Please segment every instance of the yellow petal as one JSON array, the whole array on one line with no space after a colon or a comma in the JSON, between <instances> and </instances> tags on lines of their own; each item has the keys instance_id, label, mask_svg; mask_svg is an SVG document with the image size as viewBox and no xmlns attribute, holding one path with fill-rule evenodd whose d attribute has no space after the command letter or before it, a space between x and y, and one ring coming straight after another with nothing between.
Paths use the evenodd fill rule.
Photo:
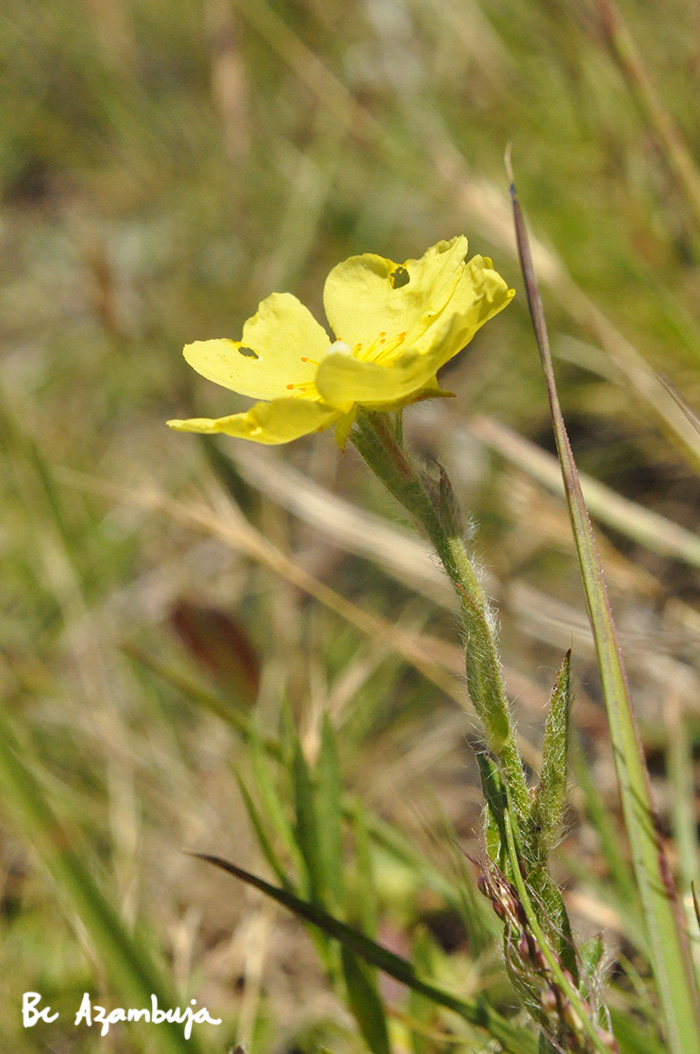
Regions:
<instances>
[{"instance_id":1,"label":"yellow petal","mask_svg":"<svg viewBox=\"0 0 700 1054\"><path fill-rule=\"evenodd\" d=\"M340 450L344 451L348 436L357 416L357 409L354 405L349 412L343 414L337 421L335 425L335 435L337 444Z\"/></svg>"},{"instance_id":2,"label":"yellow petal","mask_svg":"<svg viewBox=\"0 0 700 1054\"><path fill-rule=\"evenodd\" d=\"M436 374L439 368L462 349L484 323L509 303L513 293L485 258L478 256L460 268L457 283L442 310L434 315L425 329L417 334L411 346L407 346L409 339L380 363L362 360L361 351L358 358L331 351L321 363L316 379L317 390L325 401L346 412L353 402L377 407L404 403L423 396L431 389L437 389Z\"/></svg>"},{"instance_id":3,"label":"yellow petal","mask_svg":"<svg viewBox=\"0 0 700 1054\"><path fill-rule=\"evenodd\" d=\"M352 257L335 267L328 276L324 291L324 306L328 320L336 336L354 348L359 343L366 347L375 341L382 330L390 340L400 332L405 332L407 345L419 337L448 303L464 271L468 243L466 237L460 236L448 242L440 242L428 250L420 260L407 260L402 265L373 254Z\"/></svg>"},{"instance_id":4,"label":"yellow petal","mask_svg":"<svg viewBox=\"0 0 700 1054\"><path fill-rule=\"evenodd\" d=\"M341 353L330 353L322 363L315 382L324 401L344 412L348 412L355 402L370 407L405 402L427 387L437 387L435 379L435 367L430 358L412 350L406 350L389 365L365 362Z\"/></svg>"},{"instance_id":5,"label":"yellow petal","mask_svg":"<svg viewBox=\"0 0 700 1054\"><path fill-rule=\"evenodd\" d=\"M330 426L340 415L338 411L319 402L287 397L256 404L247 412L216 419L204 419L172 420L167 422L170 427L178 431L195 432L206 434L222 433L270 445L285 443L310 433L320 431Z\"/></svg>"},{"instance_id":6,"label":"yellow petal","mask_svg":"<svg viewBox=\"0 0 700 1054\"><path fill-rule=\"evenodd\" d=\"M256 315L244 324L241 342L223 339L194 342L184 348L184 357L195 370L208 379L241 394L260 399L272 399L289 395L288 384L313 384L317 366L328 350L330 341L325 331L295 296L274 293L261 302Z\"/></svg>"},{"instance_id":7,"label":"yellow petal","mask_svg":"<svg viewBox=\"0 0 700 1054\"><path fill-rule=\"evenodd\" d=\"M514 296L514 291L509 289L502 277L492 268L490 259L475 255L462 269L456 286L448 302L440 314L435 317L423 334L414 340L412 347L431 360L430 370L435 372L468 344L481 326L506 306Z\"/></svg>"}]
</instances>

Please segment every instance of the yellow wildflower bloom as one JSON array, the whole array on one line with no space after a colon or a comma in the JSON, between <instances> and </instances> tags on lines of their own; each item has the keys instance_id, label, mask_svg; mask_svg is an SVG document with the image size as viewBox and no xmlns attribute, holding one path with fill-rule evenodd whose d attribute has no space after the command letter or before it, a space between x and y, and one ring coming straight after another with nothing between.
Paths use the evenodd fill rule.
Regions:
<instances>
[{"instance_id":1,"label":"yellow wildflower bloom","mask_svg":"<svg viewBox=\"0 0 700 1054\"><path fill-rule=\"evenodd\" d=\"M249 411L215 419L194 419L167 422L173 429L206 433L221 432L267 444L283 443L334 424L339 443L344 442L358 408L391 411L417 400L445 393L438 386L436 372L470 341L480 326L504 307L514 295L486 257L476 256L467 262L468 240L461 236L431 247L422 258L399 264L371 253L352 257L331 270L324 289L324 308L336 341L332 341L306 308L293 295L273 293L260 304L257 314L244 324L241 342L223 339L196 342L185 346L184 355L189 364L207 379L239 393L260 400Z\"/></svg>"}]
</instances>

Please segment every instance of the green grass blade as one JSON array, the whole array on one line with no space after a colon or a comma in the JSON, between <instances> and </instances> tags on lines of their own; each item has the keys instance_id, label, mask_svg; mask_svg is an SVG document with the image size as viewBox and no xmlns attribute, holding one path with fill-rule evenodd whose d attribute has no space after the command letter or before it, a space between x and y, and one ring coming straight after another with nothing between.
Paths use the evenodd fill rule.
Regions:
<instances>
[{"instance_id":1,"label":"green grass blade","mask_svg":"<svg viewBox=\"0 0 700 1054\"><path fill-rule=\"evenodd\" d=\"M412 947L412 960L418 970L429 976L432 971L432 947L431 940L426 930L419 928L414 935ZM410 995L408 1008L411 1019L415 1022L427 1025L431 1022L434 1015L432 1004L421 995L412 991ZM416 1028L412 1028L410 1037L412 1054L429 1054L434 1049L428 1041L427 1036L423 1034Z\"/></svg>"},{"instance_id":2,"label":"green grass blade","mask_svg":"<svg viewBox=\"0 0 700 1054\"><path fill-rule=\"evenodd\" d=\"M687 716L681 712L676 700L669 699L669 712L667 716L668 742L666 753L666 765L670 778L672 791L671 818L674 840L678 855L679 882L683 891L689 891L692 885L700 879L698 864L697 824L695 817L695 791L692 730Z\"/></svg>"},{"instance_id":3,"label":"green grass blade","mask_svg":"<svg viewBox=\"0 0 700 1054\"><path fill-rule=\"evenodd\" d=\"M277 879L284 888L293 891L293 886L286 874L276 854L262 818L254 803L246 786L239 774L235 773L242 799L262 852Z\"/></svg>"},{"instance_id":4,"label":"green grass blade","mask_svg":"<svg viewBox=\"0 0 700 1054\"><path fill-rule=\"evenodd\" d=\"M352 920L360 924L364 932L374 938L377 934L379 919L378 893L375 878L375 868L368 826L364 809L358 806L355 812L353 827L356 863L355 870L353 902L348 905L352 910Z\"/></svg>"},{"instance_id":5,"label":"green grass blade","mask_svg":"<svg viewBox=\"0 0 700 1054\"><path fill-rule=\"evenodd\" d=\"M387 1025L383 1004L378 992L375 980L368 966L346 947L342 945L341 954L343 971L348 997L348 1002L362 1034L372 1054L390 1054L390 1049Z\"/></svg>"},{"instance_id":6,"label":"green grass blade","mask_svg":"<svg viewBox=\"0 0 700 1054\"><path fill-rule=\"evenodd\" d=\"M191 703L214 714L233 729L246 743L253 734L253 724L249 710L241 706L223 691L219 692L192 675L188 670L172 661L142 647L132 639L121 643L121 651L138 669L154 675L165 682ZM263 742L265 753L280 759L281 753L278 741L267 735Z\"/></svg>"},{"instance_id":7,"label":"green grass blade","mask_svg":"<svg viewBox=\"0 0 700 1054\"><path fill-rule=\"evenodd\" d=\"M115 910L98 887L81 855L76 836L63 825L49 804L37 778L21 758L21 750L7 721L0 715L0 791L4 807L19 833L31 843L64 896L87 930L93 947L111 982L127 1002L125 1006L150 1007L152 994L156 996L161 1007L173 1007L176 1003L166 981L160 976L145 947L125 929ZM203 1049L195 1035L186 1041L182 1025L164 1022L151 1034L149 1049L167 1054L199 1054Z\"/></svg>"},{"instance_id":8,"label":"green grass blade","mask_svg":"<svg viewBox=\"0 0 700 1054\"><path fill-rule=\"evenodd\" d=\"M620 843L619 831L610 814L588 766L579 737L574 734L570 754L574 781L583 797L585 812L589 822L597 833L601 850L609 871L612 889L618 900L628 905L636 905L637 899L634 877Z\"/></svg>"},{"instance_id":9,"label":"green grass blade","mask_svg":"<svg viewBox=\"0 0 700 1054\"><path fill-rule=\"evenodd\" d=\"M511 188L519 252L533 324L544 370L559 456L606 705L625 824L631 848L634 871L649 938L650 957L662 1009L667 1042L673 1054L683 1054L700 1049L700 1009L684 923L654 813L648 777L636 723L629 697L627 682L600 561L558 398L544 316L526 232L512 179Z\"/></svg>"},{"instance_id":10,"label":"green grass blade","mask_svg":"<svg viewBox=\"0 0 700 1054\"><path fill-rule=\"evenodd\" d=\"M370 965L375 966L416 992L424 995L435 1003L452 1011L468 1022L481 1028L498 1041L508 1054L537 1054L537 1041L531 1033L507 1020L482 999L467 1001L427 982L416 975L411 963L371 940L357 930L334 918L317 905L302 900L285 890L271 885L262 879L219 857L203 854L192 854L218 867L265 894L340 943Z\"/></svg>"},{"instance_id":11,"label":"green grass blade","mask_svg":"<svg viewBox=\"0 0 700 1054\"><path fill-rule=\"evenodd\" d=\"M299 740L295 737L292 764L292 773L296 816L295 833L297 844L302 855L308 880L308 889L312 900L319 903L324 902L325 892L324 870L320 844L314 789L309 769L303 754Z\"/></svg>"},{"instance_id":12,"label":"green grass blade","mask_svg":"<svg viewBox=\"0 0 700 1054\"><path fill-rule=\"evenodd\" d=\"M612 0L596 0L601 28L608 40L624 77L660 147L659 155L667 166L684 198L690 214L696 225L700 230L700 172L685 141L680 127L662 101L662 96L658 93L635 40L621 12Z\"/></svg>"},{"instance_id":13,"label":"green grass blade","mask_svg":"<svg viewBox=\"0 0 700 1054\"><path fill-rule=\"evenodd\" d=\"M257 729L253 727L249 740L249 756L258 799L263 814L271 825L298 873L304 873L303 859L296 840L294 830L286 812L285 807L276 786L274 777L270 770L270 758Z\"/></svg>"},{"instance_id":14,"label":"green grass blade","mask_svg":"<svg viewBox=\"0 0 700 1054\"><path fill-rule=\"evenodd\" d=\"M589 511L593 519L654 552L681 561L693 567L700 567L700 538L697 533L646 507L623 496L591 476L581 473L580 478ZM557 458L499 422L483 415L477 415L469 419L468 431L511 464L519 468L546 489L555 494L563 493L561 473ZM691 412L663 377L657 378L691 421Z\"/></svg>"},{"instance_id":15,"label":"green grass blade","mask_svg":"<svg viewBox=\"0 0 700 1054\"><path fill-rule=\"evenodd\" d=\"M316 799L316 813L320 837L318 848L325 881L325 887L334 908L342 909L344 901L342 823L342 795L343 791L337 745L333 729L327 715L324 715L321 730L321 743L316 769L318 788Z\"/></svg>"},{"instance_id":16,"label":"green grass blade","mask_svg":"<svg viewBox=\"0 0 700 1054\"><path fill-rule=\"evenodd\" d=\"M491 858L505 872L507 865L505 851L505 838L504 817L506 800L502 776L498 767L493 758L483 751L477 751L476 755L486 807L485 814L485 837L487 850Z\"/></svg>"},{"instance_id":17,"label":"green grass blade","mask_svg":"<svg viewBox=\"0 0 700 1054\"><path fill-rule=\"evenodd\" d=\"M277 763L284 763L284 755L278 740L261 735L248 715L242 716L229 707L227 703L197 681L157 656L139 648L131 642L123 647L124 652L146 670L161 678L196 705L201 705L229 723L250 747L249 756L256 773L256 784L263 809L296 865L300 864L300 856L293 837L293 830L286 818L281 801L275 791L265 760L265 756ZM464 877L456 881L426 858L397 828L362 806L356 798L344 791L341 801L342 816L354 821L360 808L368 832L386 851L414 872L431 889L438 893L457 912L464 915ZM484 899L479 895L471 909L472 917L480 912L479 927L485 928L484 936L489 942L493 932L493 912L485 907ZM319 826L323 829L319 804Z\"/></svg>"}]
</instances>

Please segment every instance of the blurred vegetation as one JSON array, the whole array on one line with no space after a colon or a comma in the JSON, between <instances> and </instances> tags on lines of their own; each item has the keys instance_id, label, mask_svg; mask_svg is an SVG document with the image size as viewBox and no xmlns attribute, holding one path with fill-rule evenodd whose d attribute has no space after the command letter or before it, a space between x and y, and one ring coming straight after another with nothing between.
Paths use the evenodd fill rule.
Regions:
<instances>
[{"instance_id":1,"label":"blurred vegetation","mask_svg":"<svg viewBox=\"0 0 700 1054\"><path fill-rule=\"evenodd\" d=\"M448 465L465 511L478 525L475 546L503 615L502 655L529 761L536 766L547 694L563 653L572 644L581 753L568 833L555 859L575 927L586 935L604 929L616 986L614 1011L649 1014L646 964L632 936L639 921L620 893L625 881L610 752L565 510L502 425L552 451L548 408L514 253L503 154L508 141L533 234L565 411L580 468L607 484L596 513L604 525L601 541L664 831L676 837L676 869L685 895L697 870L694 756L698 741L698 559L694 548L699 492L697 430L649 365L691 406L700 406L700 225L694 197L700 13L688 0L619 6L645 72L641 80L608 3L495 0L42 0L41 5L7 0L0 23L2 123L0 135L0 509L0 680L4 720L93 881L183 1001L195 997L225 1024L196 1034L217 1051L243 1038L253 1051L361 1050L352 1021L324 978L311 941L295 921L180 851L214 852L263 871L233 770L271 806L272 785L250 743L251 728L285 751L292 722L309 761L316 757L325 712L338 734L343 780L367 810L415 846L423 863L355 830L350 874L379 940L406 956L412 949L465 998L486 991L507 1014L513 998L465 872L453 853L452 832L476 856L481 804L469 740L476 726L458 707L462 667L449 596L351 450L339 454L329 433L273 453L170 433L166 418L232 413L243 401L191 374L179 354L187 340L236 335L261 298L274 289L293 291L322 318L321 293L328 269L351 253L371 250L400 261L463 231L519 292L515 301L445 372L457 399L411 409L405 425L414 448ZM13 1052L155 1050L157 1031L138 1027L106 1038L71 1025L84 990L123 1006L100 952L29 823L6 793L0 828L0 1032ZM20 994L32 990L62 1012L61 1022L24 1031ZM398 1033L406 1025L402 989L381 981ZM640 540L641 505L663 515ZM428 1028L415 1051L445 1048ZM613 519L614 492L635 502ZM669 549L670 520L688 529ZM468 1031L450 1041L469 1049Z\"/></svg>"}]
</instances>

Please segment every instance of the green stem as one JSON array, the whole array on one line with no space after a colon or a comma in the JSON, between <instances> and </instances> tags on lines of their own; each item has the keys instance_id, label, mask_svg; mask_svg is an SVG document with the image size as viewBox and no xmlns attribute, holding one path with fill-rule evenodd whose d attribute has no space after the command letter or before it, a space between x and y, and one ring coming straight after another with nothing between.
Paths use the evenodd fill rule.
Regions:
<instances>
[{"instance_id":1,"label":"green stem","mask_svg":"<svg viewBox=\"0 0 700 1054\"><path fill-rule=\"evenodd\" d=\"M548 970L557 986L569 1001L575 1012L575 1016L572 1020L570 1026L578 1035L579 1039L586 1038L593 1049L601 1054L610 1054L618 1049L613 1037L601 1035L591 1018L591 1010L572 981L565 971L559 958L552 948L542 928L528 891L527 884L522 876L519 856L514 833L514 819L507 808L504 815L507 846L514 883L525 913L530 931L534 937L547 965Z\"/></svg>"},{"instance_id":2,"label":"green stem","mask_svg":"<svg viewBox=\"0 0 700 1054\"><path fill-rule=\"evenodd\" d=\"M373 472L412 516L434 547L459 599L465 635L467 682L470 697L482 723L488 747L500 761L518 815L524 821L529 814L530 800L519 750L517 745L499 659L493 616L477 572L468 554L457 527L451 489L446 475L442 473L434 493L430 493L387 421L385 414L360 413L351 437L361 455Z\"/></svg>"}]
</instances>

